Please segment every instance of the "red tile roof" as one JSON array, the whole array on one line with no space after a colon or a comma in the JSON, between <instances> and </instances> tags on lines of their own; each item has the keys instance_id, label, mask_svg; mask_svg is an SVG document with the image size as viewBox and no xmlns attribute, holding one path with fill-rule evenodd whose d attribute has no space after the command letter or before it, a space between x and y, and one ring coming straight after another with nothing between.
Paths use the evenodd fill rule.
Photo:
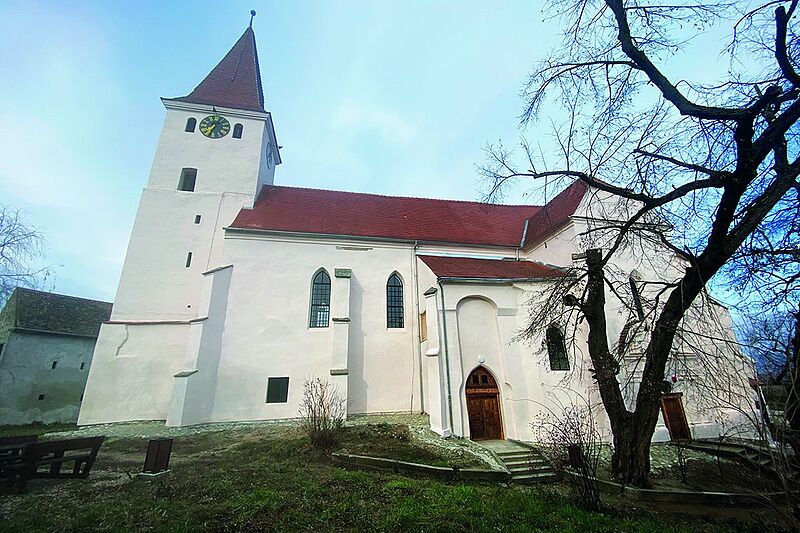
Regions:
<instances>
[{"instance_id":1,"label":"red tile roof","mask_svg":"<svg viewBox=\"0 0 800 533\"><path fill-rule=\"evenodd\" d=\"M264 111L264 100L254 33L252 28L247 28L243 34L226 55L195 89L187 96L177 98L173 100L255 111Z\"/></svg>"},{"instance_id":2,"label":"red tile roof","mask_svg":"<svg viewBox=\"0 0 800 533\"><path fill-rule=\"evenodd\" d=\"M566 275L563 270L536 262L523 260L501 260L455 257L429 256L421 255L419 257L433 272L439 278L501 279L544 279L560 277Z\"/></svg>"},{"instance_id":3,"label":"red tile roof","mask_svg":"<svg viewBox=\"0 0 800 533\"><path fill-rule=\"evenodd\" d=\"M235 228L385 238L402 240L516 247L520 244L525 220L541 210L539 206L515 206L488 204L474 202L388 196L280 186L265 186L253 209L242 209L231 226Z\"/></svg>"},{"instance_id":4,"label":"red tile roof","mask_svg":"<svg viewBox=\"0 0 800 533\"><path fill-rule=\"evenodd\" d=\"M525 247L537 243L569 220L576 210L588 187L584 181L577 180L558 194L529 219L525 243Z\"/></svg>"}]
</instances>

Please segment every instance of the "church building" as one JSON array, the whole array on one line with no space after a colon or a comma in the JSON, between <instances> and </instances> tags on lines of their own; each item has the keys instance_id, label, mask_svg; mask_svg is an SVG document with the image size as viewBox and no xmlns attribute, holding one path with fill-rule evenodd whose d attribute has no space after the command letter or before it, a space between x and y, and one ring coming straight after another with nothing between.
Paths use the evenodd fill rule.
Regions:
<instances>
[{"instance_id":1,"label":"church building","mask_svg":"<svg viewBox=\"0 0 800 533\"><path fill-rule=\"evenodd\" d=\"M529 325L532 301L569 273L586 246L582 234L598 221L593 206L615 200L577 181L542 205L502 205L312 189L275 184L275 173L282 160L271 112L265 107L254 30L249 26L231 49L189 95L162 99L166 114L150 175L141 197L110 319L101 327L79 417L80 425L139 420L163 420L167 426L297 418L305 380L319 376L331 382L346 405L347 413L427 412L432 430L445 437L536 440L532 423L551 408L553 398L597 397L587 354L585 329L543 323L540 338L522 341L518 334ZM685 430L696 437L726 434L752 409L748 382L753 364L733 349L724 364L742 397L708 405L701 371L677 364L670 371L673 383L667 423L660 421L654 439L664 440ZM662 261L624 256L615 267L634 278L679 277L681 258L653 249ZM609 297L609 336L617 339L630 322L630 306ZM728 313L715 303L715 314L732 338ZM636 368L622 367L630 386L636 388Z\"/></svg>"}]
</instances>

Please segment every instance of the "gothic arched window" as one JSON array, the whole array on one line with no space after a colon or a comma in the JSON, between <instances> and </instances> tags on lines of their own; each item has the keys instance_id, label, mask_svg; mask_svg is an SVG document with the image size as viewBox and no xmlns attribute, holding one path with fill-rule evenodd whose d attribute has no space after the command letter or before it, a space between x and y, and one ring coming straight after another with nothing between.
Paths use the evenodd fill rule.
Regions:
<instances>
[{"instance_id":1,"label":"gothic arched window","mask_svg":"<svg viewBox=\"0 0 800 533\"><path fill-rule=\"evenodd\" d=\"M569 363L564 335L560 328L554 324L547 328L546 333L546 342L550 365L551 370L569 370Z\"/></svg>"},{"instance_id":2,"label":"gothic arched window","mask_svg":"<svg viewBox=\"0 0 800 533\"><path fill-rule=\"evenodd\" d=\"M315 328L328 327L330 315L330 303L331 283L329 275L324 270L320 270L314 277L312 283L311 302L309 327Z\"/></svg>"},{"instance_id":3,"label":"gothic arched window","mask_svg":"<svg viewBox=\"0 0 800 533\"><path fill-rule=\"evenodd\" d=\"M402 281L397 273L393 273L389 278L386 289L387 293L387 328L404 328L403 284Z\"/></svg>"},{"instance_id":4,"label":"gothic arched window","mask_svg":"<svg viewBox=\"0 0 800 533\"><path fill-rule=\"evenodd\" d=\"M238 123L234 125L233 132L233 138L239 139L242 137L243 129L243 125L240 123Z\"/></svg>"},{"instance_id":5,"label":"gothic arched window","mask_svg":"<svg viewBox=\"0 0 800 533\"><path fill-rule=\"evenodd\" d=\"M644 320L645 316L640 292L637 283L637 278L633 273L629 278L629 283L634 305L639 321Z\"/></svg>"},{"instance_id":6,"label":"gothic arched window","mask_svg":"<svg viewBox=\"0 0 800 533\"><path fill-rule=\"evenodd\" d=\"M187 120L185 128L185 132L189 132L192 133L195 131L197 120L193 117L191 117Z\"/></svg>"}]
</instances>

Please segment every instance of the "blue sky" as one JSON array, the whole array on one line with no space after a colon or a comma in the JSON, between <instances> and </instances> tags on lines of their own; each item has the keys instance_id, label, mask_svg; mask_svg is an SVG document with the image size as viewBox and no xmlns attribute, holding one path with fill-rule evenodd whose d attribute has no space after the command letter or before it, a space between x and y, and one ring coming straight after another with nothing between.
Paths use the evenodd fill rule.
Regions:
<instances>
[{"instance_id":1,"label":"blue sky","mask_svg":"<svg viewBox=\"0 0 800 533\"><path fill-rule=\"evenodd\" d=\"M165 111L158 98L186 95L230 48L247 25L250 8L259 11L254 23L267 105L273 116L284 162L277 170L276 184L356 191L472 200L480 196L476 169L486 142L518 140L521 84L531 68L556 43L558 24L544 19L540 3L527 1L406 1L220 2L80 2L0 2L0 72L4 72L0 90L6 126L0 163L0 202L21 208L47 238L47 263L55 267L54 290L90 298L113 299L141 189L146 182ZM683 77L710 70L700 60L679 63ZM547 142L547 120L541 129L525 135ZM515 202L530 201L518 191L508 199Z\"/></svg>"}]
</instances>

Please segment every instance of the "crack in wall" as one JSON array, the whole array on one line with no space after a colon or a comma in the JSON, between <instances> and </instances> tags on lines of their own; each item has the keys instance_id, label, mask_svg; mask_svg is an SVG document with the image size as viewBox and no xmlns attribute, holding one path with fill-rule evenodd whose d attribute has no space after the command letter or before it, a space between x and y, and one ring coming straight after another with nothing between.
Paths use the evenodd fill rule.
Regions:
<instances>
[{"instance_id":1,"label":"crack in wall","mask_svg":"<svg viewBox=\"0 0 800 533\"><path fill-rule=\"evenodd\" d=\"M115 351L114 356L115 358L119 356L120 352L123 347L127 342L129 338L128 324L124 324L126 325L123 325L125 333L124 337L120 344L117 347Z\"/></svg>"}]
</instances>

